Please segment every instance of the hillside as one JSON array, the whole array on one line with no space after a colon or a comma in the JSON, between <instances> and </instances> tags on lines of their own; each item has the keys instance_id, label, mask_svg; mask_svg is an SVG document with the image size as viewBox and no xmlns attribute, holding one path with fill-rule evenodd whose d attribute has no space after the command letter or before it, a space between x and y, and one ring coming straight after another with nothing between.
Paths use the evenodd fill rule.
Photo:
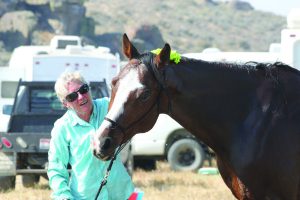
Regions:
<instances>
[{"instance_id":1,"label":"hillside","mask_svg":"<svg viewBox=\"0 0 300 200\"><path fill-rule=\"evenodd\" d=\"M155 0L151 1L142 1L137 6L136 1L130 1L114 0L113 3L105 4L106 0L94 0L96 1L86 3L87 11L87 15L93 18L97 22L96 31L97 34L103 34L107 32L125 32L130 33L139 27L144 24L156 25L162 34L164 40L170 43L172 47L181 52L188 52L201 51L207 47L218 47L225 51L233 50L238 51L267 51L271 42L280 42L280 30L286 26L286 19L282 17L267 13L256 11L250 8L246 9L235 7L234 4L226 3L215 4L211 1L188 0L184 1L174 1L170 0L164 1Z\"/></svg>"},{"instance_id":2,"label":"hillside","mask_svg":"<svg viewBox=\"0 0 300 200\"><path fill-rule=\"evenodd\" d=\"M254 10L250 4L242 1L233 1L220 3L210 0L193 0L177 1L167 0L163 1L157 0L148 1L144 0L137 1L133 0L113 0L109 1L101 0L91 0L87 1L79 0L66 0L62 7L51 7L52 0L34 0L20 0L8 9L7 0L0 3L0 49L1 56L0 66L6 63L12 50L19 45L35 45L48 44L53 34L74 34L83 36L89 44L109 46L113 52L120 52L122 34L126 32L133 40L137 47L143 50L148 50L160 47L167 41L172 48L182 53L193 52L199 52L208 47L216 47L224 51L267 51L271 42L280 42L280 35L281 29L286 27L286 19L281 16Z\"/></svg>"}]
</instances>

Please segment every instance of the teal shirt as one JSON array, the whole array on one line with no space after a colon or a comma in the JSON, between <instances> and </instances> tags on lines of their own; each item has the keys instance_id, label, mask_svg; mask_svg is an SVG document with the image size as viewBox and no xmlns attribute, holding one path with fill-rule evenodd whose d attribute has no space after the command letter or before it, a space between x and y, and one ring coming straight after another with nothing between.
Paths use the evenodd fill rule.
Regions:
<instances>
[{"instance_id":1,"label":"teal shirt","mask_svg":"<svg viewBox=\"0 0 300 200\"><path fill-rule=\"evenodd\" d=\"M108 98L104 98L93 101L93 111L89 123L79 118L74 110L69 110L59 119L55 123L51 133L51 137L50 146L48 154L48 159L49 163L47 172L49 179L49 185L53 191L52 196L53 199L61 199L66 198L79 200L83 199L90 200L94 200L95 197L110 161L102 161L93 156L91 145L91 137L96 131L102 122L108 110ZM128 199L133 192L134 188L132 181L125 168L119 156L114 162L108 178L107 183L102 189L98 199L105 200L123 200ZM67 168L69 162L72 168L70 178Z\"/></svg>"}]
</instances>

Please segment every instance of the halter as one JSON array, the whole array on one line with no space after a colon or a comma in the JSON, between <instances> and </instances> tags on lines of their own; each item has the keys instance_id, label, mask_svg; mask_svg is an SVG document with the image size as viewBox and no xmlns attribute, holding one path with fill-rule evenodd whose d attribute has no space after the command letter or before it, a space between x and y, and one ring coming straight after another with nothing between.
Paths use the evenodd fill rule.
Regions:
<instances>
[{"instance_id":1,"label":"halter","mask_svg":"<svg viewBox=\"0 0 300 200\"><path fill-rule=\"evenodd\" d=\"M113 120L107 117L106 117L103 119L111 123L113 127L113 128L117 128L122 132L123 136L125 136L125 132L144 119L151 111L154 107L156 104L157 106L157 111L159 115L159 108L160 102L159 100L162 89L161 87L160 89L156 100L147 111L147 112L144 113L141 117L134 121L126 127L125 128L120 125L120 124Z\"/></svg>"},{"instance_id":2,"label":"halter","mask_svg":"<svg viewBox=\"0 0 300 200\"><path fill-rule=\"evenodd\" d=\"M164 81L164 74L163 72L163 77L153 63L153 59L151 56L151 63L149 68L147 64L146 66L152 73L152 74L159 84L159 92L156 99L149 109L144 113L141 117L134 121L126 127L121 126L119 123L107 117L104 117L104 119L112 124L112 129L118 128L122 133L123 135L122 141L117 150L112 158L106 171L105 175L103 179L96 195L95 200L97 200L98 197L103 187L106 185L109 174L114 161L120 152L126 145L129 141L129 140L125 143L123 143L125 139L125 132L144 119L151 111L154 107L156 104L157 106L157 112L159 115L160 99L161 93L164 89L168 97L168 112L170 116L172 109L170 94ZM139 62L136 64L137 66L143 63L140 59Z\"/></svg>"},{"instance_id":3,"label":"halter","mask_svg":"<svg viewBox=\"0 0 300 200\"><path fill-rule=\"evenodd\" d=\"M125 132L144 119L151 111L154 107L156 104L157 106L157 111L159 115L160 101L161 92L164 91L165 91L167 96L168 96L168 114L171 115L172 109L172 108L169 91L164 81L164 79L165 73L161 74L158 70L153 63L153 58L151 57L150 64L148 64L152 67L145 66L152 72L152 74L159 84L159 92L156 99L151 106L141 117L134 121L126 127L121 126L119 123L107 117L106 117L103 119L111 123L114 128L118 128L123 134L123 136L125 136ZM143 63L140 59L139 62L136 64L137 66Z\"/></svg>"},{"instance_id":4,"label":"halter","mask_svg":"<svg viewBox=\"0 0 300 200\"><path fill-rule=\"evenodd\" d=\"M162 88L161 88L157 97L157 99L151 106L146 113L145 113L138 119L125 128L124 128L118 123L111 119L107 117L104 118L104 119L112 124L113 128L117 128L122 131L123 137L121 144L118 148L118 149L114 154L114 155L111 160L107 169L105 175L103 179L96 195L95 200L97 200L98 197L103 187L106 185L109 174L114 161L120 152L126 145L129 141L129 140L125 143L123 143L123 142L125 138L125 131L129 129L136 124L145 118L152 109L157 103L158 107L158 114L159 112L159 99Z\"/></svg>"}]
</instances>

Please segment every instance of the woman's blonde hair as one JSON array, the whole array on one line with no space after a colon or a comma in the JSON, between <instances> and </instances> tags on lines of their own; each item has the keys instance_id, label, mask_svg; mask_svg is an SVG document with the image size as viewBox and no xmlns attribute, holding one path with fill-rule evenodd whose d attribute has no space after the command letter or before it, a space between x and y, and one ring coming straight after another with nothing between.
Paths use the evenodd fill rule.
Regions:
<instances>
[{"instance_id":1,"label":"woman's blonde hair","mask_svg":"<svg viewBox=\"0 0 300 200\"><path fill-rule=\"evenodd\" d=\"M80 84L87 84L86 80L83 77L80 73L81 72L75 71L71 71L73 72L66 72L62 73L55 83L55 87L54 88L58 98L59 98L61 102L64 102L65 98L65 97L68 93L68 84L69 86L70 82L74 82Z\"/></svg>"}]
</instances>

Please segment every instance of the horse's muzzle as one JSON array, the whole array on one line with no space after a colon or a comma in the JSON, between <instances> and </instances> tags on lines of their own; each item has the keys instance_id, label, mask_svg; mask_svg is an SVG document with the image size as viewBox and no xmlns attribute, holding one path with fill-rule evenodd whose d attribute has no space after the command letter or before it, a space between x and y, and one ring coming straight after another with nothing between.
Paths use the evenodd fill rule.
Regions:
<instances>
[{"instance_id":1,"label":"horse's muzzle","mask_svg":"<svg viewBox=\"0 0 300 200\"><path fill-rule=\"evenodd\" d=\"M105 161L107 161L111 159L113 155L109 156L106 155L100 152L97 152L94 148L93 152L94 156L99 159Z\"/></svg>"},{"instance_id":2,"label":"horse's muzzle","mask_svg":"<svg viewBox=\"0 0 300 200\"><path fill-rule=\"evenodd\" d=\"M99 142L94 142L93 145L93 153L98 159L105 160L105 161L111 159L113 157L114 153L114 143L112 138L110 137L104 137L99 139L98 138Z\"/></svg>"},{"instance_id":3,"label":"horse's muzzle","mask_svg":"<svg viewBox=\"0 0 300 200\"><path fill-rule=\"evenodd\" d=\"M112 123L108 121L103 121L103 122L99 128L96 132L93 138L92 144L93 150L94 155L98 158L102 160L107 160L111 159L114 155L116 148L120 145L122 138L123 134L119 134L120 129L114 129L111 127Z\"/></svg>"},{"instance_id":4,"label":"horse's muzzle","mask_svg":"<svg viewBox=\"0 0 300 200\"><path fill-rule=\"evenodd\" d=\"M100 142L100 150L105 151L109 150L111 148L112 144L112 138L108 137L105 137L101 139Z\"/></svg>"}]
</instances>

